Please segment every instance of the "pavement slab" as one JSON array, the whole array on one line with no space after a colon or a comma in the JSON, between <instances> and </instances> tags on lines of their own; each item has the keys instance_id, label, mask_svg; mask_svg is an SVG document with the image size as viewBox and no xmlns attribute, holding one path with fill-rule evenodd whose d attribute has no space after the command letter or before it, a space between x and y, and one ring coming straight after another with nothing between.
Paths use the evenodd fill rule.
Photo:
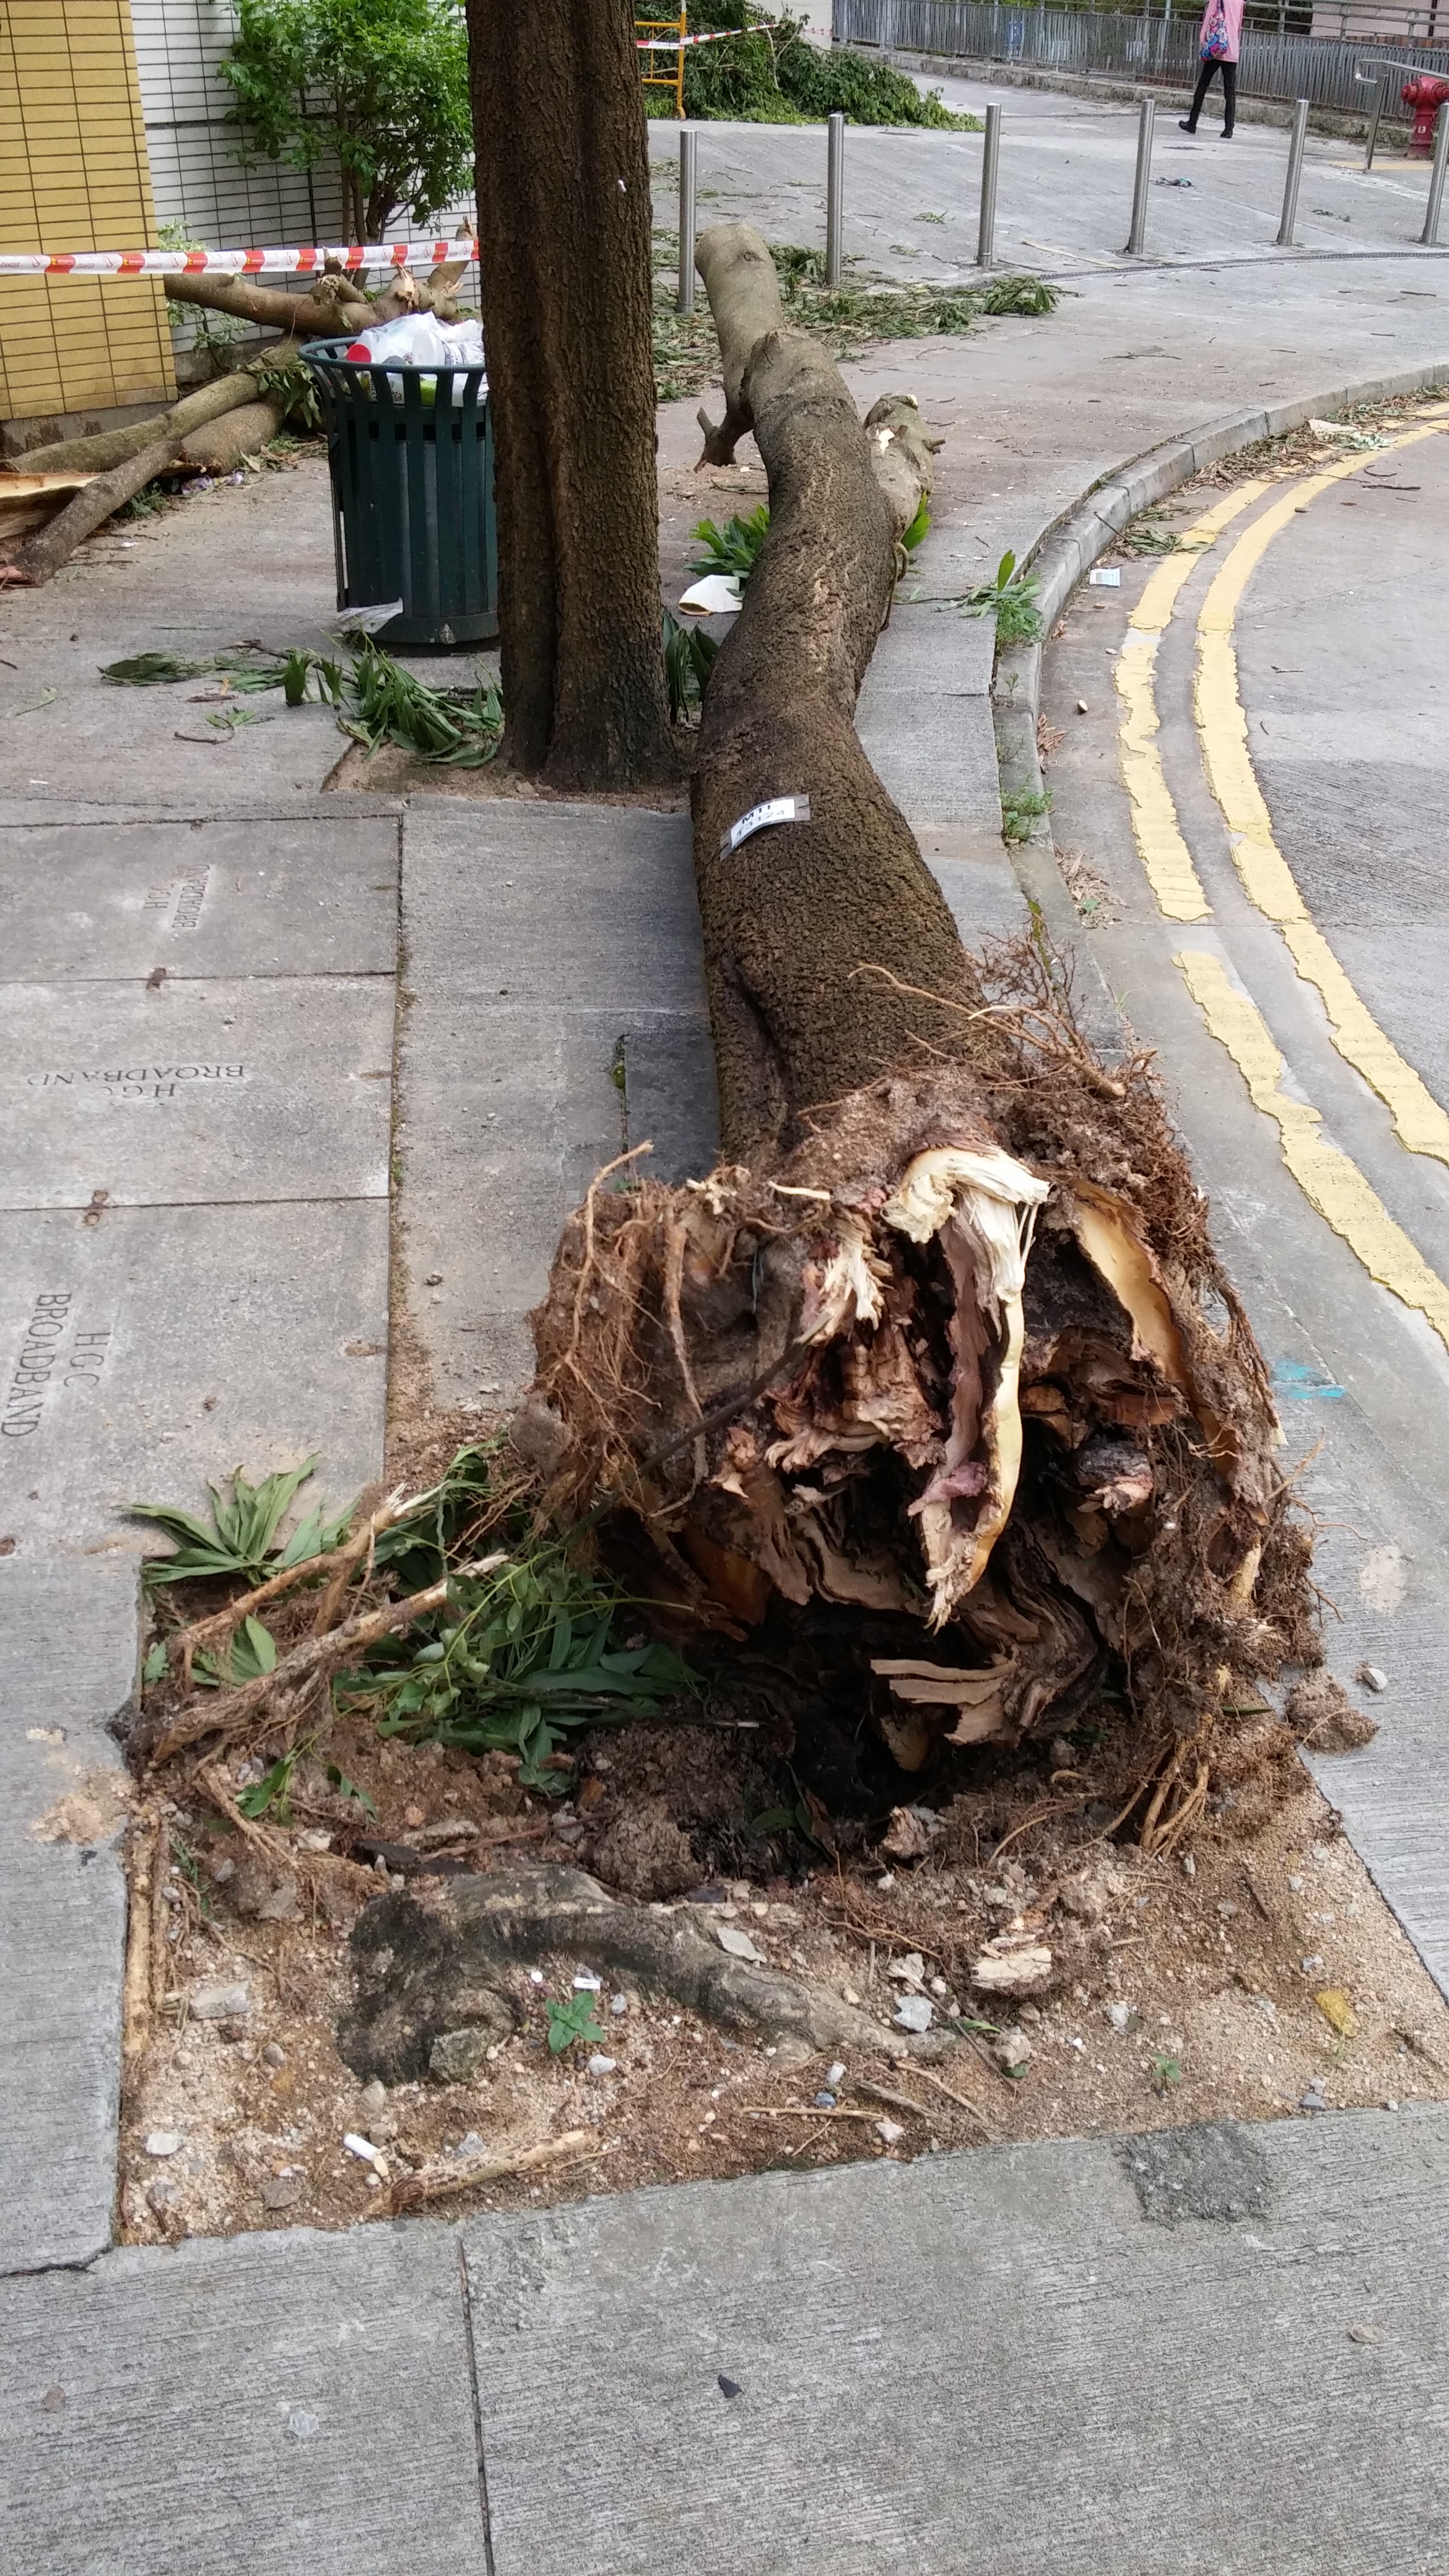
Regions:
<instances>
[{"instance_id":1,"label":"pavement slab","mask_svg":"<svg viewBox=\"0 0 1449 2576\"><path fill-rule=\"evenodd\" d=\"M643 2193L464 2225L495 2576L841 2576L1105 2576L1402 2576L1443 2565L1442 2453L1449 2426L1445 2270L1449 2115L1439 2110L1180 2132L1144 2140L1052 2143ZM567 2480L555 2474L562 2423L569 2436Z\"/></svg>"},{"instance_id":2,"label":"pavement slab","mask_svg":"<svg viewBox=\"0 0 1449 2576\"><path fill-rule=\"evenodd\" d=\"M602 1165L645 1140L656 1144L650 1168L671 1179L710 1167L718 1132L688 817L623 806L606 808L504 801L465 809L417 800L404 822L403 921L411 995L401 1045L399 1149L408 1302L446 1403L512 1396L532 1372L525 1316L542 1294L561 1227Z\"/></svg>"},{"instance_id":3,"label":"pavement slab","mask_svg":"<svg viewBox=\"0 0 1449 2576\"><path fill-rule=\"evenodd\" d=\"M386 1197L388 1188L394 998L391 976L181 980L153 991L140 984L88 982L0 986L0 1090L5 1167L0 1202L12 1209L89 1207L100 1189L107 1204L141 1206Z\"/></svg>"},{"instance_id":4,"label":"pavement slab","mask_svg":"<svg viewBox=\"0 0 1449 2576\"><path fill-rule=\"evenodd\" d=\"M561 1226L605 1162L650 1141L650 1174L671 1182L706 1172L718 1154L717 1108L688 817L628 809L508 803L469 809L411 803L404 824L403 920L411 995L401 1042L399 1148L408 1303L444 1402L470 1405L513 1397L532 1372L526 1316L543 1294ZM993 740L988 824L984 797L943 791L936 805L976 816L923 831L923 847L969 942L1026 928L1027 909L1001 842ZM961 620L940 623L937 664L969 681L981 676L977 631ZM971 700L989 731L989 701Z\"/></svg>"},{"instance_id":5,"label":"pavement slab","mask_svg":"<svg viewBox=\"0 0 1449 2576\"><path fill-rule=\"evenodd\" d=\"M239 1461L254 1478L319 1450L315 1495L343 1505L380 1471L386 1383L388 1203L373 1201L104 1210L95 1224L65 1209L11 1216L0 1235L0 1536L14 1537L21 1552L109 1547L135 1552L155 1541L120 1518L130 1498L205 1505L204 1479L223 1480Z\"/></svg>"},{"instance_id":6,"label":"pavement slab","mask_svg":"<svg viewBox=\"0 0 1449 2576\"><path fill-rule=\"evenodd\" d=\"M457 2246L447 2229L371 2225L333 2236L301 2231L249 2235L165 2251L120 2250L86 2271L0 2285L0 2502L10 2576L270 2576L354 2576L368 2568L402 2576L492 2576L485 2540Z\"/></svg>"},{"instance_id":7,"label":"pavement slab","mask_svg":"<svg viewBox=\"0 0 1449 2576\"><path fill-rule=\"evenodd\" d=\"M361 822L340 814L325 823L299 823L285 817L236 823L213 819L15 826L0 833L0 916L8 976L15 981L146 979L161 967L169 979L392 974L396 945L398 835L395 820Z\"/></svg>"},{"instance_id":8,"label":"pavement slab","mask_svg":"<svg viewBox=\"0 0 1449 2576\"><path fill-rule=\"evenodd\" d=\"M15 1558L0 1559L0 2041L0 2273L89 2262L109 2244L112 2230L120 2075L121 1984L127 1905L117 1836L120 1754L106 1723L130 1699L137 1658L137 1577L134 1563ZM80 1815L59 1840L37 1836L34 1826L89 1782L98 1831L89 1841Z\"/></svg>"}]
</instances>

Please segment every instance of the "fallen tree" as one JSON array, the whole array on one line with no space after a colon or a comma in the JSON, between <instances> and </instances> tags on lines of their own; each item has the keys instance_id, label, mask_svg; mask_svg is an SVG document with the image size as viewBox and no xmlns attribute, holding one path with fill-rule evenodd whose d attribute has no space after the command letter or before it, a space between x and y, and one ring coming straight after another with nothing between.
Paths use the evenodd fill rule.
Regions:
<instances>
[{"instance_id":1,"label":"fallen tree","mask_svg":"<svg viewBox=\"0 0 1449 2576\"><path fill-rule=\"evenodd\" d=\"M1302 1529L1292 1517L1266 1374L1145 1057L1105 1066L1077 1033L1060 969L1038 941L971 960L907 826L865 761L852 724L858 686L892 598L898 536L929 483L929 450L907 400L879 405L862 424L833 363L782 314L766 245L742 226L706 232L698 252L724 355L727 416L705 451L716 462L751 428L770 480L770 531L705 696L693 792L695 854L726 1159L705 1182L593 1191L566 1228L535 1328L539 1372L514 1436L548 1471L547 1511L593 1517L625 1560L647 1538L655 1588L691 1621L745 1638L825 1604L852 1638L857 1689L902 1768L920 1771L949 1744L1013 1746L1047 1719L1060 1729L1109 1681L1126 1691L1143 1733L1139 1823L1159 1848L1204 1810L1215 1726L1289 1656L1316 1662Z\"/></svg>"}]
</instances>

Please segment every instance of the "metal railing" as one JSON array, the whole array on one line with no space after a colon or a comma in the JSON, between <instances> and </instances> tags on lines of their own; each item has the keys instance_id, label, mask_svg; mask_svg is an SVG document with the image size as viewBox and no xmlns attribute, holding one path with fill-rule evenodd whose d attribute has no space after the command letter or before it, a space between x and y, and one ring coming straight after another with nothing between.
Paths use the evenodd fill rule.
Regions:
<instances>
[{"instance_id":1,"label":"metal railing","mask_svg":"<svg viewBox=\"0 0 1449 2576\"><path fill-rule=\"evenodd\" d=\"M1192 89L1199 69L1198 35L1200 10L1174 17L1159 6L1139 15L1089 8L988 5L988 0L832 0L835 41L948 59L1011 62L1078 75L1097 74ZM1365 10L1377 36L1354 37L1350 23L1360 13L1348 5L1331 13L1348 27L1346 38L1313 36L1246 23L1239 72L1239 95L1297 101L1364 114L1366 93L1354 74L1367 55L1384 48L1384 14ZM1410 68L1449 74L1448 31L1443 43L1419 43L1393 35L1394 53ZM1404 23L1432 25L1438 12L1427 9L1404 12ZM1449 6L1441 8L1449 32Z\"/></svg>"}]
</instances>

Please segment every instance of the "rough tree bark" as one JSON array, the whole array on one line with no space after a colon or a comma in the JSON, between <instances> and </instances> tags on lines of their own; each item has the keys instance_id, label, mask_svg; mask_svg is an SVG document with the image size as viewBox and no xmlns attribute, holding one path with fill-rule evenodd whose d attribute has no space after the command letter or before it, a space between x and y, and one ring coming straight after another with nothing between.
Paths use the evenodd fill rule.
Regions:
<instances>
[{"instance_id":1,"label":"rough tree bark","mask_svg":"<svg viewBox=\"0 0 1449 2576\"><path fill-rule=\"evenodd\" d=\"M152 449L163 436L169 436L175 445L233 408L252 401L256 393L255 379L244 369L202 387L165 411L117 430L98 433L33 449L14 461L14 470L27 473L78 470L105 474Z\"/></svg>"},{"instance_id":2,"label":"rough tree bark","mask_svg":"<svg viewBox=\"0 0 1449 2576\"><path fill-rule=\"evenodd\" d=\"M810 333L785 322L769 248L750 227L729 223L706 231L697 252L724 353L727 420L708 440L707 457L726 463L742 430L752 428L769 477L770 527L741 615L715 663L706 695L693 783L695 847L725 1153L740 1158L795 1138L802 1110L836 1098L931 1046L956 1045L960 1002L980 999L950 911L906 824L865 759L853 722L859 688L893 594L898 539L930 485L930 451L910 401L888 397L863 424L835 365ZM810 820L774 825L730 850L730 828L762 800L807 796Z\"/></svg>"},{"instance_id":3,"label":"rough tree bark","mask_svg":"<svg viewBox=\"0 0 1449 2576\"><path fill-rule=\"evenodd\" d=\"M702 1624L769 1637L761 1663L779 1670L801 1618L833 1699L868 1711L902 1769L919 1770L950 1744L1014 1746L1034 1727L1063 1724L1115 1673L1144 1730L1141 1825L1158 1849L1203 1812L1221 1716L1289 1655L1318 1661L1305 1568L1263 1365L1145 1058L1105 1067L1074 1028L1057 964L1036 941L970 960L907 828L865 763L851 724L857 689L891 596L895 540L930 472L909 399L892 398L861 424L833 364L781 316L765 244L735 225L706 233L698 253L724 350L727 421L709 434L716 457L752 426L769 474L770 529L705 695L694 790L695 850L728 1160L701 1184L592 1193L566 1229L534 1328L540 1368L513 1436L550 1474L547 1509L604 1512L620 1546L652 1542L658 1588ZM810 820L769 824L730 849L729 827L765 799L804 795Z\"/></svg>"},{"instance_id":4,"label":"rough tree bark","mask_svg":"<svg viewBox=\"0 0 1449 2576\"><path fill-rule=\"evenodd\" d=\"M505 761L565 789L613 788L667 776L678 769L667 723L661 644L651 345L651 200L642 92L628 0L543 0L527 11L504 0L469 0L481 263L480 299L494 415Z\"/></svg>"}]
</instances>

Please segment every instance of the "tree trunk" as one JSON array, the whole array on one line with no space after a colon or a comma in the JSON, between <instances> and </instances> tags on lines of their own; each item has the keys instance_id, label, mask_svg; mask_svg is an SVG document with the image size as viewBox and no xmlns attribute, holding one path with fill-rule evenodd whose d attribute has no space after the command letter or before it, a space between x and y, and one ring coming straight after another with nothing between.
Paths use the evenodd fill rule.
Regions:
<instances>
[{"instance_id":1,"label":"tree trunk","mask_svg":"<svg viewBox=\"0 0 1449 2576\"><path fill-rule=\"evenodd\" d=\"M170 432L149 448L87 484L68 505L23 547L14 562L14 575L36 586L49 580L68 559L79 544L168 465L174 457L178 441Z\"/></svg>"},{"instance_id":2,"label":"tree trunk","mask_svg":"<svg viewBox=\"0 0 1449 2576\"><path fill-rule=\"evenodd\" d=\"M544 1507L565 1520L591 1509L626 1580L704 1627L756 1640L735 1669L789 1723L872 1724L901 1771L969 1785L953 1747L1015 1748L1034 1728L1072 1726L1107 1684L1093 1725L1132 1705L1122 1816L1141 1800L1143 1841L1163 1849L1202 1815L1224 1715L1288 1658L1320 1659L1262 1358L1207 1234L1204 1208L1144 1057L1108 1070L1074 1028L1058 968L1034 934L989 960L969 960L906 826L866 764L851 723L859 683L891 597L897 536L929 482L929 452L909 398L889 397L862 425L829 358L781 316L767 246L741 226L706 233L698 250L724 353L727 412L715 452L752 426L769 474L770 529L705 694L694 789L695 849L727 1160L703 1183L591 1193L566 1229L534 1328L539 1370L513 1436L551 1476ZM770 822L729 848L730 827L767 800L809 797L809 818Z\"/></svg>"},{"instance_id":3,"label":"tree trunk","mask_svg":"<svg viewBox=\"0 0 1449 2576\"><path fill-rule=\"evenodd\" d=\"M217 421L189 434L178 451L177 461L207 474L227 473L236 467L244 456L253 455L277 434L283 416L280 402L266 397L241 404Z\"/></svg>"},{"instance_id":4,"label":"tree trunk","mask_svg":"<svg viewBox=\"0 0 1449 2576\"><path fill-rule=\"evenodd\" d=\"M164 281L167 300L226 313L265 329L275 329L292 338L335 336L370 325L377 317L369 300L348 276L336 272L319 277L306 295L296 295L243 278L221 275L172 276Z\"/></svg>"},{"instance_id":5,"label":"tree trunk","mask_svg":"<svg viewBox=\"0 0 1449 2576\"><path fill-rule=\"evenodd\" d=\"M731 438L751 426L769 475L770 525L737 622L714 664L705 698L693 785L695 849L725 1153L753 1161L797 1140L801 1112L921 1057L922 1044L956 1051L961 1004L981 999L948 907L908 828L864 757L853 723L859 688L893 594L897 540L929 484L930 456L910 403L891 397L863 424L834 364L810 333L785 322L768 247L749 227L728 223L704 233L697 254L721 340ZM807 797L810 819L773 825L731 850L730 828L763 801Z\"/></svg>"},{"instance_id":6,"label":"tree trunk","mask_svg":"<svg viewBox=\"0 0 1449 2576\"><path fill-rule=\"evenodd\" d=\"M468 0L481 254L480 298L494 418L505 761L571 792L625 786L678 771L667 720L661 644L651 327L651 196L642 91L628 0L543 0L527 11L498 0Z\"/></svg>"},{"instance_id":7,"label":"tree trunk","mask_svg":"<svg viewBox=\"0 0 1449 2576\"><path fill-rule=\"evenodd\" d=\"M31 451L14 461L14 470L30 473L74 470L105 473L154 448L163 434L169 434L177 446L194 431L256 397L255 379L244 369L210 383L162 413L120 429L56 443Z\"/></svg>"}]
</instances>

